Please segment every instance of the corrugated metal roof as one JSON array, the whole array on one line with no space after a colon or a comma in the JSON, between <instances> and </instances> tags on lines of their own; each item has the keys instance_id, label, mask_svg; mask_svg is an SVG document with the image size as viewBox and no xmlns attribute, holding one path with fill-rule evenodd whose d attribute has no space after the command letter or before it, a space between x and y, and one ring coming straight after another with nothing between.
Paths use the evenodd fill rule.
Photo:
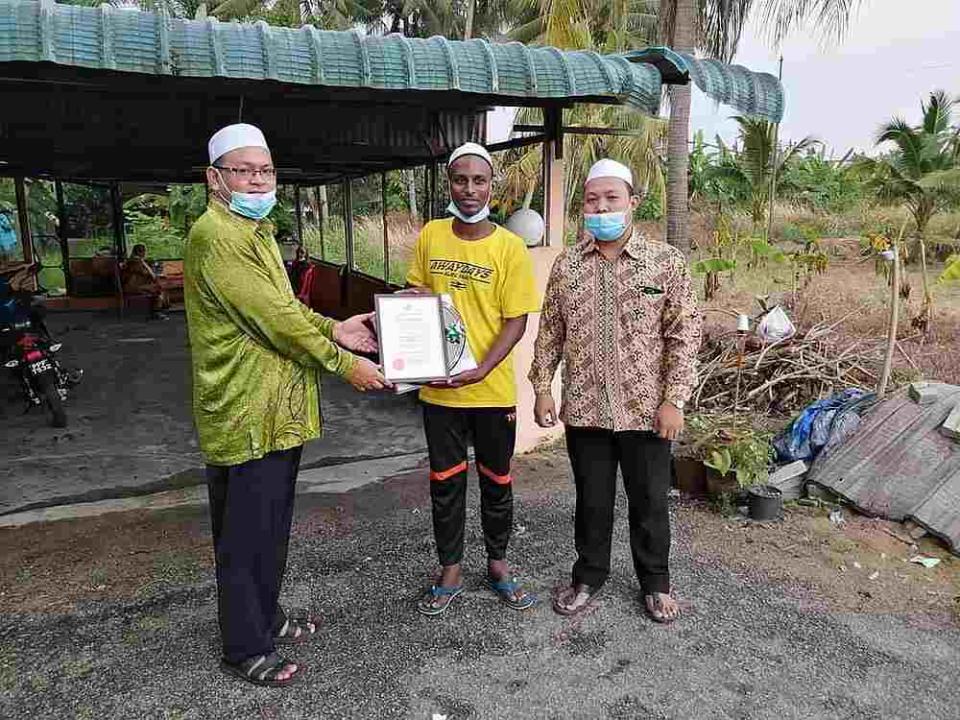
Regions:
<instances>
[{"instance_id":1,"label":"corrugated metal roof","mask_svg":"<svg viewBox=\"0 0 960 720\"><path fill-rule=\"evenodd\" d=\"M413 39L397 35L379 36L320 30L312 26L295 29L270 26L264 22L246 23L171 18L165 14L102 5L96 8L36 2L0 0L0 62L49 62L68 66L140 74L261 80L329 87L458 92L503 98L503 105L558 100L622 103L655 113L661 96L661 71L639 52L604 56L589 51L564 51L548 47L529 47L518 43L492 44L484 40L455 41L440 37ZM782 95L777 80L739 68L733 72L667 51L666 59L677 67L667 81L686 81L686 70L709 93L745 112L768 115L777 121L782 113ZM772 88L776 103L757 103L756 87Z\"/></svg>"},{"instance_id":2,"label":"corrugated metal roof","mask_svg":"<svg viewBox=\"0 0 960 720\"><path fill-rule=\"evenodd\" d=\"M811 468L808 479L837 493L868 514L898 520L912 519L946 542L954 554L960 555L960 450L956 441L941 434L940 427L960 400L960 386L941 383L930 383L938 398L931 404L922 406L912 400L906 391L901 391L875 406L865 415L855 433L830 452L821 455Z\"/></svg>"}]
</instances>

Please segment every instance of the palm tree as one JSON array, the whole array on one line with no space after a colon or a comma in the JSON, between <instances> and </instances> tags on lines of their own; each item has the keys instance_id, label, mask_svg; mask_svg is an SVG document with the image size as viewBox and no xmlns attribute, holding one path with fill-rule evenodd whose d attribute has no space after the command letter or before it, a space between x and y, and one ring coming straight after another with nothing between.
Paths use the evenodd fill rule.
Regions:
<instances>
[{"instance_id":1,"label":"palm tree","mask_svg":"<svg viewBox=\"0 0 960 720\"><path fill-rule=\"evenodd\" d=\"M913 127L901 118L895 118L881 127L876 140L877 145L890 142L895 145L895 151L876 159L864 158L858 166L869 173L868 186L880 200L905 205L912 214L918 237L922 239L931 218L948 204L957 200L960 195L960 127L952 127L952 113L955 102L942 91L934 91L929 97L929 101L922 104L922 124Z\"/></svg>"},{"instance_id":2,"label":"palm tree","mask_svg":"<svg viewBox=\"0 0 960 720\"><path fill-rule=\"evenodd\" d=\"M648 45L656 25L655 6L652 0L508 0L514 18L527 18L526 22L519 22L509 34L510 39L568 49L588 49L603 53L612 53ZM565 136L564 151L566 166L564 193L567 207L571 207L591 165L598 159L607 156L616 157L633 168L638 186L661 198L664 190L664 177L659 152L665 130L663 122L620 106L580 104L564 112L564 124L568 126L614 128L624 133L616 136L569 134ZM505 175L501 188L504 204L509 209L522 203L527 208L540 181L541 148L535 146L508 153L504 163ZM541 121L540 110L522 110L518 115L518 122L526 124Z\"/></svg>"},{"instance_id":3,"label":"palm tree","mask_svg":"<svg viewBox=\"0 0 960 720\"><path fill-rule=\"evenodd\" d=\"M879 158L864 158L856 166L868 176L867 186L881 201L904 205L909 210L916 226L914 250L919 249L924 290L924 298L920 313L913 321L913 325L924 331L930 325L932 313L932 296L929 286L926 263L926 231L931 218L949 205L960 202L960 127L952 126L952 112L955 102L942 91L934 91L929 97L929 101L921 105L923 122L918 126L912 126L900 118L895 118L880 128L876 144L893 143L895 148L892 152Z\"/></svg>"},{"instance_id":4,"label":"palm tree","mask_svg":"<svg viewBox=\"0 0 960 720\"><path fill-rule=\"evenodd\" d=\"M739 124L739 136L742 148L734 168L750 190L751 206L751 217L755 227L759 229L767 216L771 179L773 173L786 165L802 151L820 142L808 136L778 152L775 147L776 139L775 125L767 120L736 115L733 119Z\"/></svg>"},{"instance_id":5,"label":"palm tree","mask_svg":"<svg viewBox=\"0 0 960 720\"><path fill-rule=\"evenodd\" d=\"M863 0L761 0L760 10L762 22L770 39L777 45L793 32L808 25L812 20L813 26L823 39L838 42L842 39L848 28L851 17L861 4Z\"/></svg>"},{"instance_id":6,"label":"palm tree","mask_svg":"<svg viewBox=\"0 0 960 720\"><path fill-rule=\"evenodd\" d=\"M660 41L676 50L689 53L698 50L726 62L732 61L743 29L755 0L659 0ZM687 230L688 202L688 156L690 85L670 87L670 115L668 137L667 222L667 241L685 251L689 249L690 241ZM790 32L811 20L825 37L841 38L847 28L849 19L861 0L758 0L764 23L772 27L771 38L777 44Z\"/></svg>"}]
</instances>

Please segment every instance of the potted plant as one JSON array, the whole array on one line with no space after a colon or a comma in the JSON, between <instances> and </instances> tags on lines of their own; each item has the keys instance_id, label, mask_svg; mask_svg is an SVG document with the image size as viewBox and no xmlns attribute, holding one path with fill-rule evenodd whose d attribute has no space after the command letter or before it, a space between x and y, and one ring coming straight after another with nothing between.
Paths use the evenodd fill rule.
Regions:
<instances>
[{"instance_id":1,"label":"potted plant","mask_svg":"<svg viewBox=\"0 0 960 720\"><path fill-rule=\"evenodd\" d=\"M769 434L750 430L733 432L721 431L714 443L707 448L704 464L707 468L706 479L708 493L714 495L744 491L748 493L748 502L752 507L756 505L759 516L769 512L764 501L773 498L779 499L778 491L765 485L773 455Z\"/></svg>"}]
</instances>

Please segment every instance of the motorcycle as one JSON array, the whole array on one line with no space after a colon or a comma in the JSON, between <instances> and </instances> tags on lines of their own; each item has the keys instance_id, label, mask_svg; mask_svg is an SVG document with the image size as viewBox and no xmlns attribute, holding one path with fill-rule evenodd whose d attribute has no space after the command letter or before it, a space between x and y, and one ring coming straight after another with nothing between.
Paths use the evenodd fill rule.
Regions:
<instances>
[{"instance_id":1,"label":"motorcycle","mask_svg":"<svg viewBox=\"0 0 960 720\"><path fill-rule=\"evenodd\" d=\"M6 348L5 367L17 373L25 397L28 403L27 410L35 406L45 406L52 426L62 428L67 426L67 416L64 406L68 393L68 388L77 383L82 375L82 370L69 372L64 370L56 356L62 348L62 343L52 341L36 306L26 307L15 298L0 302L0 317L5 321L0 327L0 347Z\"/></svg>"}]
</instances>

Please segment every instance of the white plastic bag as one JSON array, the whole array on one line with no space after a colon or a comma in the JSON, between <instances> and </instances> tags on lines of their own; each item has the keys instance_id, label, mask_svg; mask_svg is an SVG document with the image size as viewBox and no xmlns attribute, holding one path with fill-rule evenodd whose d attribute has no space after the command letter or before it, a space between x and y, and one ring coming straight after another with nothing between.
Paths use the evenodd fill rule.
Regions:
<instances>
[{"instance_id":1,"label":"white plastic bag","mask_svg":"<svg viewBox=\"0 0 960 720\"><path fill-rule=\"evenodd\" d=\"M781 306L776 306L762 318L757 328L757 332L763 341L767 343L781 342L790 338L797 332L795 327Z\"/></svg>"}]
</instances>

